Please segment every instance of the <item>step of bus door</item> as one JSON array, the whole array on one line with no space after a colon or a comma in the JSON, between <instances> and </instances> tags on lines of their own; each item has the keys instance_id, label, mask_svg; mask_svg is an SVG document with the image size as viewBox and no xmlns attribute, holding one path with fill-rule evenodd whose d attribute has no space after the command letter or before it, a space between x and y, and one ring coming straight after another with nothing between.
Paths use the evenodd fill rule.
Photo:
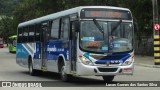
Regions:
<instances>
[{"instance_id":1,"label":"step of bus door","mask_svg":"<svg viewBox=\"0 0 160 90\"><path fill-rule=\"evenodd\" d=\"M46 67L42 67L42 69L41 69L43 72L47 72L47 68Z\"/></svg>"}]
</instances>

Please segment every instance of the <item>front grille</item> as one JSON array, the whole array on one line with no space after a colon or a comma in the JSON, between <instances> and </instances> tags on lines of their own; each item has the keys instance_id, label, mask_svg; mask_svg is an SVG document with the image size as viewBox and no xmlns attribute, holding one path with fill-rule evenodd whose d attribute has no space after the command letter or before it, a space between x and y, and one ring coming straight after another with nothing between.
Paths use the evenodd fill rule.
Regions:
<instances>
[{"instance_id":1,"label":"front grille","mask_svg":"<svg viewBox=\"0 0 160 90\"><path fill-rule=\"evenodd\" d=\"M100 59L101 60L119 60L123 58L125 56L107 56Z\"/></svg>"},{"instance_id":2,"label":"front grille","mask_svg":"<svg viewBox=\"0 0 160 90\"><path fill-rule=\"evenodd\" d=\"M120 64L119 61L120 60L114 60L114 62L113 64L110 60L106 61L108 60L99 60L93 63L98 64L103 64L107 65L107 62L109 62L109 65L115 65ZM117 61L119 62L116 62Z\"/></svg>"},{"instance_id":3,"label":"front grille","mask_svg":"<svg viewBox=\"0 0 160 90\"><path fill-rule=\"evenodd\" d=\"M109 64L118 64L122 63L130 57L130 55L128 54L114 54L110 55L103 56L97 55L91 55L91 57L93 57L95 59L97 60L93 63L98 64L107 64L105 63L109 62Z\"/></svg>"},{"instance_id":4,"label":"front grille","mask_svg":"<svg viewBox=\"0 0 160 90\"><path fill-rule=\"evenodd\" d=\"M90 56L98 60L119 60L129 55L124 55L126 54L122 55L124 54L120 55L114 55L102 56L92 55Z\"/></svg>"},{"instance_id":5,"label":"front grille","mask_svg":"<svg viewBox=\"0 0 160 90\"><path fill-rule=\"evenodd\" d=\"M99 68L97 69L101 72L116 72L117 70L117 68Z\"/></svg>"}]
</instances>

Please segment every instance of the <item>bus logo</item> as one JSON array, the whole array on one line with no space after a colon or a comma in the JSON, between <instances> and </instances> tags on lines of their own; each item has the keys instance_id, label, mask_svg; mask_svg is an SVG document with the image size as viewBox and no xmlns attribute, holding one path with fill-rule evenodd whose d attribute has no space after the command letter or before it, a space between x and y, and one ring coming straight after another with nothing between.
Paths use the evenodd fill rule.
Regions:
<instances>
[{"instance_id":1,"label":"bus logo","mask_svg":"<svg viewBox=\"0 0 160 90\"><path fill-rule=\"evenodd\" d=\"M108 62L107 60L106 65L109 66L110 64L109 60Z\"/></svg>"}]
</instances>

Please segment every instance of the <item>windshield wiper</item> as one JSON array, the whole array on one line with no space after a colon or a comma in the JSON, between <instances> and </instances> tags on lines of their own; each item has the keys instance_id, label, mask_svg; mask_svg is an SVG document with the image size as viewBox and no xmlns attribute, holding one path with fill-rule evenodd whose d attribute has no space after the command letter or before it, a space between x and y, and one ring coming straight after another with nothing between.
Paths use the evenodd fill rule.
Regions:
<instances>
[{"instance_id":1,"label":"windshield wiper","mask_svg":"<svg viewBox=\"0 0 160 90\"><path fill-rule=\"evenodd\" d=\"M96 19L93 19L93 21L96 26L101 33L103 33L103 40L104 38L104 31L103 27L101 27L99 23L98 23Z\"/></svg>"},{"instance_id":2,"label":"windshield wiper","mask_svg":"<svg viewBox=\"0 0 160 90\"><path fill-rule=\"evenodd\" d=\"M96 19L93 19L94 24L97 26L98 30L102 33L104 33L104 30L103 29L97 21Z\"/></svg>"},{"instance_id":3,"label":"windshield wiper","mask_svg":"<svg viewBox=\"0 0 160 90\"><path fill-rule=\"evenodd\" d=\"M121 20L119 21L118 21L116 25L115 25L111 31L111 36L113 33L118 27L122 22L122 20Z\"/></svg>"}]
</instances>

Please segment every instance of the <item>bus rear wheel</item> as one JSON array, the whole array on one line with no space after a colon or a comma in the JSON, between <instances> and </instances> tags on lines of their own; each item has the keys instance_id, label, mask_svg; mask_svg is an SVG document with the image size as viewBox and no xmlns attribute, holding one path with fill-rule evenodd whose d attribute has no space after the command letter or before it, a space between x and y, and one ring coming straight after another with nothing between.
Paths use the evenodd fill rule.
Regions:
<instances>
[{"instance_id":1,"label":"bus rear wheel","mask_svg":"<svg viewBox=\"0 0 160 90\"><path fill-rule=\"evenodd\" d=\"M114 76L102 76L104 81L107 82L112 82L114 78Z\"/></svg>"},{"instance_id":2,"label":"bus rear wheel","mask_svg":"<svg viewBox=\"0 0 160 90\"><path fill-rule=\"evenodd\" d=\"M36 70L34 68L33 70L33 65L31 60L29 63L29 74L33 76L37 75L36 74Z\"/></svg>"}]
</instances>

